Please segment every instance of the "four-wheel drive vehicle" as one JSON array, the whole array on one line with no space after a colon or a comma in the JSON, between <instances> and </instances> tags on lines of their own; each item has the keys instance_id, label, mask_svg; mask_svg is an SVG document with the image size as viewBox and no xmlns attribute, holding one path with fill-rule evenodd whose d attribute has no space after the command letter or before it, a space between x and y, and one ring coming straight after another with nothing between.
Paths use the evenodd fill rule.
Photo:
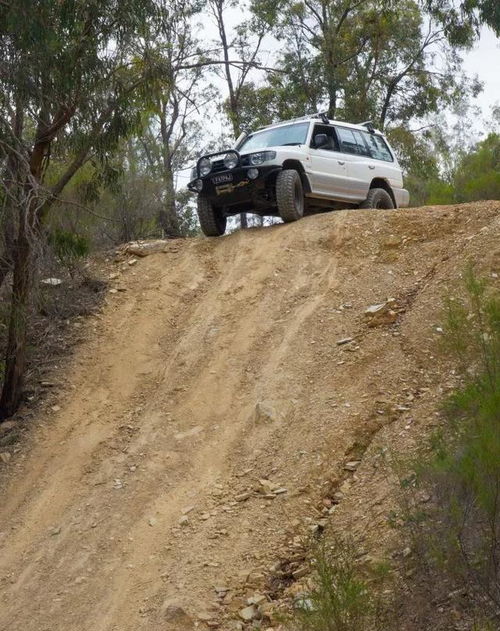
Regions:
<instances>
[{"instance_id":1,"label":"four-wheel drive vehicle","mask_svg":"<svg viewBox=\"0 0 500 631\"><path fill-rule=\"evenodd\" d=\"M335 209L352 207L369 208L394 208L408 206L409 194L403 187L402 171L393 152L384 136L368 122L360 125L331 121L322 113L308 117L277 123L248 134L242 134L232 149L202 156L193 170L188 189L198 193L198 214L202 230L206 236L218 236L225 233L227 216L248 212L264 216L279 216L286 222L296 221L304 215Z\"/></svg>"}]
</instances>

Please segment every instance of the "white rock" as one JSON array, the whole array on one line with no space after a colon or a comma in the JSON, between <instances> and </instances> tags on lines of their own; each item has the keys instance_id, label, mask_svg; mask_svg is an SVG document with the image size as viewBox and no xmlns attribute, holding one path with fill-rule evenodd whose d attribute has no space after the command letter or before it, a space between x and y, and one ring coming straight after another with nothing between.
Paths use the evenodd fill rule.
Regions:
<instances>
[{"instance_id":1,"label":"white rock","mask_svg":"<svg viewBox=\"0 0 500 631\"><path fill-rule=\"evenodd\" d=\"M58 286L62 284L62 280L58 278L47 278L40 281L42 285L43 284L51 286Z\"/></svg>"},{"instance_id":2,"label":"white rock","mask_svg":"<svg viewBox=\"0 0 500 631\"><path fill-rule=\"evenodd\" d=\"M256 619L260 616L258 608L255 605L251 605L239 611L239 615L244 621L249 622Z\"/></svg>"}]
</instances>

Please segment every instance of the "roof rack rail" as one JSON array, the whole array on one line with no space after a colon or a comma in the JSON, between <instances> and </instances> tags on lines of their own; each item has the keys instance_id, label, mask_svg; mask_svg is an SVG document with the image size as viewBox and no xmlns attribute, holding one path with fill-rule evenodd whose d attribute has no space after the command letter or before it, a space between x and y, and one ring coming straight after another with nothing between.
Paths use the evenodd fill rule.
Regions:
<instances>
[{"instance_id":1,"label":"roof rack rail","mask_svg":"<svg viewBox=\"0 0 500 631\"><path fill-rule=\"evenodd\" d=\"M279 124L286 123L301 121L318 119L322 121L323 123L327 124L330 122L327 115L327 112L319 112L307 115L299 117L296 117L267 125L260 128L261 129L265 129Z\"/></svg>"},{"instance_id":2,"label":"roof rack rail","mask_svg":"<svg viewBox=\"0 0 500 631\"><path fill-rule=\"evenodd\" d=\"M369 120L371 121L366 121L359 124L364 127L371 133L375 133L375 129L373 123L373 121Z\"/></svg>"}]
</instances>

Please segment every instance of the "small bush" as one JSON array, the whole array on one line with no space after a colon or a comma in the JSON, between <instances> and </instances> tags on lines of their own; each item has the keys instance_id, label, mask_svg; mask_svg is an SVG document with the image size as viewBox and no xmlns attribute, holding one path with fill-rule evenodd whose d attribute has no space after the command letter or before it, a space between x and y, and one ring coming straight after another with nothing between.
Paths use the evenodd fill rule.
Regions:
<instances>
[{"instance_id":1,"label":"small bush","mask_svg":"<svg viewBox=\"0 0 500 631\"><path fill-rule=\"evenodd\" d=\"M70 272L74 269L78 260L82 259L88 255L90 248L88 240L84 236L68 231L57 228L49 235L49 243L53 250L55 255L60 261L64 265L68 268Z\"/></svg>"},{"instance_id":2,"label":"small bush","mask_svg":"<svg viewBox=\"0 0 500 631\"><path fill-rule=\"evenodd\" d=\"M494 620L500 606L500 295L469 268L465 275L466 299L447 299L445 309L445 347L460 374L461 386L443 403L445 424L431 442L430 455L420 467L415 467L414 486L424 486L431 490L436 501L419 516L415 511L412 524L407 520L410 530L419 537L418 547L423 551L427 561L452 583L465 585L469 594L475 594L474 605L484 619ZM475 629L489 629L488 623L483 622Z\"/></svg>"},{"instance_id":3,"label":"small bush","mask_svg":"<svg viewBox=\"0 0 500 631\"><path fill-rule=\"evenodd\" d=\"M355 549L352 542L337 540L333 544L325 542L319 544L314 553L312 581L315 587L297 602L292 624L293 629L299 631L373 631L378 628L378 621L380 617L380 604L367 582L359 578L359 570L355 561Z\"/></svg>"}]
</instances>

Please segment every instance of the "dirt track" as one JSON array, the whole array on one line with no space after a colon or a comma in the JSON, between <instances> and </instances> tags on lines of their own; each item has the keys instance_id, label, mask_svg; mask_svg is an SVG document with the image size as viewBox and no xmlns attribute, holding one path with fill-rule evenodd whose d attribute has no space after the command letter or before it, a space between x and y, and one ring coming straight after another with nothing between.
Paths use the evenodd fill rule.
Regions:
<instances>
[{"instance_id":1,"label":"dirt track","mask_svg":"<svg viewBox=\"0 0 500 631\"><path fill-rule=\"evenodd\" d=\"M30 450L13 457L7 468L0 514L0 629L31 631L126 631L206 628L206 621L227 628L251 594L267 590L270 567L285 558L323 514L320 507L340 488L345 497L327 521L361 534L366 545L383 545L389 484L378 455L381 446L404 451L435 422L435 403L454 378L439 356L441 296L455 289L466 260L470 258L488 275L500 274L500 202L487 202L470 205L396 211L348 211L313 217L291 225L244 231L217 240L197 239L167 244L166 252L152 255L125 269L115 284L126 291L110 295L103 313L88 323L88 341L80 349L55 412L49 410L36 429ZM366 306L394 297L401 310L397 323L368 329L362 318ZM254 491L262 478L287 491L264 496ZM256 418L256 405L263 402L275 410L275 419ZM193 622L176 618L170 605L182 606ZM355 474L344 472L345 461L362 460ZM216 597L216 586L232 589L224 599ZM350 337L354 341L340 346L337 341Z\"/></svg>"}]
</instances>

